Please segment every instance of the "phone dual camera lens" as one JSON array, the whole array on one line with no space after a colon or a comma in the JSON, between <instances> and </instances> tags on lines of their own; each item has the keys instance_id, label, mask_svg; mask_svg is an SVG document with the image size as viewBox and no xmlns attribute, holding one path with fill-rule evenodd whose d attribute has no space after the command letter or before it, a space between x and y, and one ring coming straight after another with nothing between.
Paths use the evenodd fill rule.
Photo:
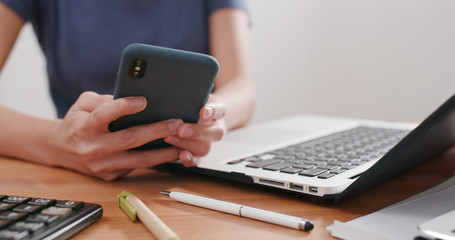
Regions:
<instances>
[{"instance_id":1,"label":"phone dual camera lens","mask_svg":"<svg viewBox=\"0 0 455 240\"><path fill-rule=\"evenodd\" d=\"M146 66L146 61L141 59L132 59L130 63L130 67L128 72L130 77L135 79L139 79L143 77L145 72Z\"/></svg>"}]
</instances>

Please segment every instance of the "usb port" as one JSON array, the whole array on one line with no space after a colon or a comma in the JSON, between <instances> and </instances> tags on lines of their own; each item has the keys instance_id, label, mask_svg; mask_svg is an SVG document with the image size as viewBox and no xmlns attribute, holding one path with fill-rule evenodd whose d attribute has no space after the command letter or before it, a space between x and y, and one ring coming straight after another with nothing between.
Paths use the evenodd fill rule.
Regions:
<instances>
[{"instance_id":1,"label":"usb port","mask_svg":"<svg viewBox=\"0 0 455 240\"><path fill-rule=\"evenodd\" d=\"M308 189L310 193L317 193L318 192L318 188L317 187L309 186L309 189Z\"/></svg>"},{"instance_id":2,"label":"usb port","mask_svg":"<svg viewBox=\"0 0 455 240\"><path fill-rule=\"evenodd\" d=\"M291 183L290 185L290 189L301 191L303 191L304 187L301 185L299 185Z\"/></svg>"}]
</instances>

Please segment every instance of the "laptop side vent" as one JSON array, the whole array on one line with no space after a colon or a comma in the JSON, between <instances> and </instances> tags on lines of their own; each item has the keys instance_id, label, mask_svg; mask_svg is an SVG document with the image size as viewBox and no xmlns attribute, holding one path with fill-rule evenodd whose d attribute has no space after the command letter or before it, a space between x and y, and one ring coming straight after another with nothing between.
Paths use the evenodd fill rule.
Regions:
<instances>
[{"instance_id":1,"label":"laptop side vent","mask_svg":"<svg viewBox=\"0 0 455 240\"><path fill-rule=\"evenodd\" d=\"M279 186L283 187L285 185L284 182L280 182L271 180L265 179L260 178L259 181L259 182L267 184Z\"/></svg>"}]
</instances>

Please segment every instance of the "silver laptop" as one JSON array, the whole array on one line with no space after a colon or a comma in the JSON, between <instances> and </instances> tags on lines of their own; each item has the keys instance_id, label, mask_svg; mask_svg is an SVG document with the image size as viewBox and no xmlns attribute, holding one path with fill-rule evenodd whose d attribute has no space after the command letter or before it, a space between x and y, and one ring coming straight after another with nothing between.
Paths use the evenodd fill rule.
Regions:
<instances>
[{"instance_id":1,"label":"silver laptop","mask_svg":"<svg viewBox=\"0 0 455 240\"><path fill-rule=\"evenodd\" d=\"M428 239L438 239L451 240L455 240L455 210L444 214L437 217L431 219L419 225L418 228L424 237Z\"/></svg>"},{"instance_id":2,"label":"silver laptop","mask_svg":"<svg viewBox=\"0 0 455 240\"><path fill-rule=\"evenodd\" d=\"M453 96L419 125L386 122L310 115L299 115L250 126L229 132L222 141L214 143L208 156L204 157L198 165L190 170L232 180L274 188L338 201L347 198L406 171L427 160L433 159L455 145L455 96Z\"/></svg>"}]
</instances>

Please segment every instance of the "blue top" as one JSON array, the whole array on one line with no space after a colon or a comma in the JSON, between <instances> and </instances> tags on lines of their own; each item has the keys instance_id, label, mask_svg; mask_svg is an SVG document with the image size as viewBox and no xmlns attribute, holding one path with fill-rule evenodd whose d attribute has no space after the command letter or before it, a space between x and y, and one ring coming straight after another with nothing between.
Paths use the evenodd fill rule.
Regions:
<instances>
[{"instance_id":1,"label":"blue top","mask_svg":"<svg viewBox=\"0 0 455 240\"><path fill-rule=\"evenodd\" d=\"M58 117L63 117L69 108L83 91L91 90L101 94L113 94L115 78L117 72L121 54L124 48L131 43L143 43L203 53L209 53L208 42L208 16L215 10L227 7L246 8L244 0L94 0L0 0L8 6L26 21L31 22L37 35L39 43L47 60L47 70L51 95L57 110Z\"/></svg>"}]
</instances>

